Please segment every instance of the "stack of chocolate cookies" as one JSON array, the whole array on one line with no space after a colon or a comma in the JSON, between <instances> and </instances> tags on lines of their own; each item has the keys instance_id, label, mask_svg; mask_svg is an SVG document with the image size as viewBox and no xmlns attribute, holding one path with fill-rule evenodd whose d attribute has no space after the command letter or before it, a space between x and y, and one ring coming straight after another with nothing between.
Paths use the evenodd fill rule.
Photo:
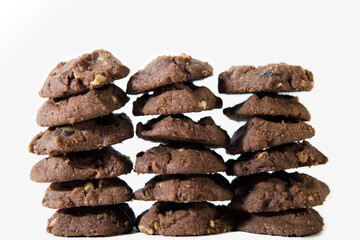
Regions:
<instances>
[{"instance_id":1,"label":"stack of chocolate cookies","mask_svg":"<svg viewBox=\"0 0 360 240\"><path fill-rule=\"evenodd\" d=\"M50 155L33 166L30 176L34 182L51 182L42 201L43 206L55 209L59 209L48 221L47 231L57 236L107 236L125 233L132 230L135 220L134 212L125 202L133 199L133 193L131 188L116 176L131 172L133 166L130 159L115 150L110 146L133 137L133 127L129 118L124 114L114 114L113 111L125 105L129 99L123 90L111 83L127 76L130 70L106 50L98 50L89 54L85 54L73 60L59 63L49 75L40 93L41 97L49 98L40 108L37 115L37 122L40 126L49 128L34 137L29 146L29 152L41 155Z\"/></svg>"},{"instance_id":2,"label":"stack of chocolate cookies","mask_svg":"<svg viewBox=\"0 0 360 240\"><path fill-rule=\"evenodd\" d=\"M146 140L166 143L137 154L135 170L138 174L151 173L157 175L146 183L145 187L136 191L134 195L136 200L157 201L151 208L138 217L137 226L140 231L151 235L155 234L175 236L198 235L212 234L230 231L233 225L233 219L227 208L223 206L216 206L206 201L219 201L230 200L233 196L233 192L227 179L215 172L225 171L225 164L221 156L207 147L226 147L230 140L226 132L214 123L211 117L204 117L197 122L181 114L192 112L198 112L222 107L222 100L214 95L208 88L195 86L192 81L203 79L213 74L212 68L208 63L199 61L186 55L178 56L161 56L149 63L144 69L139 71L130 78L127 88L127 93L131 94L146 93L133 103L133 115L161 115L157 118L150 120L145 124L137 123L136 135Z\"/></svg>"},{"instance_id":3,"label":"stack of chocolate cookies","mask_svg":"<svg viewBox=\"0 0 360 240\"><path fill-rule=\"evenodd\" d=\"M252 66L239 66L233 67L219 75L219 92L228 94L245 93L254 93L248 100L233 107L224 109L224 114L235 120L247 120L246 124L238 129L232 137L226 153L233 154L242 154L237 160L230 160L226 163L227 169L227 174L239 176L233 180L232 185L235 190L235 195L228 207L235 209L236 230L262 234L288 236L300 236L314 234L320 232L323 226L323 219L312 207L323 203L330 191L326 184L306 174L284 172L288 169L327 163L327 157L305 140L314 136L315 132L313 128L304 121L310 121L310 115L306 108L299 102L297 97L277 94L282 92L310 91L313 87L313 74L299 66L293 66L285 64L271 64L256 68Z\"/></svg>"}]
</instances>

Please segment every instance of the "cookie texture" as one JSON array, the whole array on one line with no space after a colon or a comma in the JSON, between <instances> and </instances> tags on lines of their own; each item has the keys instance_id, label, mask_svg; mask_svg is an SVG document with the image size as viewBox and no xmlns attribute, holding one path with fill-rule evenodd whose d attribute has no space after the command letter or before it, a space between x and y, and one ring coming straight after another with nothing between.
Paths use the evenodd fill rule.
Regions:
<instances>
[{"instance_id":1,"label":"cookie texture","mask_svg":"<svg viewBox=\"0 0 360 240\"><path fill-rule=\"evenodd\" d=\"M123 113L121 114L112 114L99 118L89 120L71 125L67 125L56 127L51 127L35 136L29 146L29 152L40 155L54 155L96 149L100 149L123 141L134 136L133 127L130 119Z\"/></svg>"},{"instance_id":2,"label":"cookie texture","mask_svg":"<svg viewBox=\"0 0 360 240\"><path fill-rule=\"evenodd\" d=\"M162 88L156 89L153 95L145 94L137 99L133 104L133 113L135 116L144 115L162 115L177 114L191 112L198 112L222 107L222 100L214 95L208 87L198 87L191 83L186 84L180 83L170 85Z\"/></svg>"},{"instance_id":3,"label":"cookie texture","mask_svg":"<svg viewBox=\"0 0 360 240\"><path fill-rule=\"evenodd\" d=\"M136 94L149 91L160 87L172 84L181 82L199 80L213 75L213 68L206 62L204 62L194 59L191 56L184 54L177 56L160 56L154 60L149 63L143 70L139 70L138 72L131 76L128 82L126 92L130 94Z\"/></svg>"},{"instance_id":4,"label":"cookie texture","mask_svg":"<svg viewBox=\"0 0 360 240\"><path fill-rule=\"evenodd\" d=\"M223 171L225 171L225 164L222 157L215 152L207 148L190 145L165 145L161 144L146 151L138 153L135 165L135 171L139 173L172 174L196 174L213 173Z\"/></svg>"},{"instance_id":5,"label":"cookie texture","mask_svg":"<svg viewBox=\"0 0 360 240\"><path fill-rule=\"evenodd\" d=\"M87 90L101 87L115 80L123 78L128 75L130 70L111 54L110 52L100 49L71 60L67 62L60 62L49 74L39 94L41 97L48 98L59 98L78 94L87 91Z\"/></svg>"},{"instance_id":6,"label":"cookie texture","mask_svg":"<svg viewBox=\"0 0 360 240\"><path fill-rule=\"evenodd\" d=\"M238 176L270 171L276 171L301 167L318 165L327 163L328 158L308 142L304 141L302 142L297 142L283 145L265 150L241 154L241 156L236 160L230 160L226 162L226 173L229 175L234 175Z\"/></svg>"},{"instance_id":7,"label":"cookie texture","mask_svg":"<svg viewBox=\"0 0 360 240\"><path fill-rule=\"evenodd\" d=\"M227 148L227 153L231 154L235 154L248 152L276 146L313 137L315 135L315 131L310 125L306 123L301 121L297 122L286 122L282 121L280 122L270 121L259 118L251 118L246 124L238 129L233 135L231 139L230 143Z\"/></svg>"},{"instance_id":8,"label":"cookie texture","mask_svg":"<svg viewBox=\"0 0 360 240\"><path fill-rule=\"evenodd\" d=\"M235 230L259 234L273 235L293 237L294 236L304 236L314 234L321 232L324 224L322 218L316 210L312 209L297 209L295 210L289 210L281 212L271 213L256 213L236 212L235 215L236 222L235 226Z\"/></svg>"},{"instance_id":9,"label":"cookie texture","mask_svg":"<svg viewBox=\"0 0 360 240\"><path fill-rule=\"evenodd\" d=\"M138 217L137 221L138 223L137 227L142 232L149 235L181 236L195 236L220 233L228 232L233 228L234 222L230 210L223 206L215 206L212 204L207 202L193 203L182 203L160 202L156 202L150 209Z\"/></svg>"},{"instance_id":10,"label":"cookie texture","mask_svg":"<svg viewBox=\"0 0 360 240\"><path fill-rule=\"evenodd\" d=\"M135 217L131 208L126 203L122 204L109 206L87 207L63 209L59 210L48 220L46 231L54 235L67 237L88 236L88 237L95 236L108 236L117 235L130 232L132 231L135 221Z\"/></svg>"},{"instance_id":11,"label":"cookie texture","mask_svg":"<svg viewBox=\"0 0 360 240\"><path fill-rule=\"evenodd\" d=\"M43 206L55 209L59 209L75 207L89 206L112 205L121 203L132 200L133 196L132 189L123 181L118 178L107 178L105 179L97 179L78 181L52 183L47 189L44 197L42 203Z\"/></svg>"},{"instance_id":12,"label":"cookie texture","mask_svg":"<svg viewBox=\"0 0 360 240\"><path fill-rule=\"evenodd\" d=\"M232 208L248 212L273 212L284 211L290 209L309 208L323 203L330 192L329 187L324 183L306 174L296 173L289 173L282 171L271 173L263 173L238 177L232 181L231 185L232 185L235 191L235 195L230 204L228 205Z\"/></svg>"},{"instance_id":13,"label":"cookie texture","mask_svg":"<svg viewBox=\"0 0 360 240\"><path fill-rule=\"evenodd\" d=\"M183 115L173 115L169 116L161 116L155 119L150 120L146 124L138 123L137 125L136 132L137 136L146 140L165 142L183 142L200 144L211 147L226 147L230 141L230 139L226 131L217 126L211 117L206 117L201 119L197 122L195 122L189 118Z\"/></svg>"},{"instance_id":14,"label":"cookie texture","mask_svg":"<svg viewBox=\"0 0 360 240\"><path fill-rule=\"evenodd\" d=\"M246 66L234 66L219 75L218 89L220 93L226 93L230 94L243 93L266 92L285 92L306 91L310 91L314 85L313 75L310 71L298 66L289 65L284 63L272 64L257 67L245 65Z\"/></svg>"},{"instance_id":15,"label":"cookie texture","mask_svg":"<svg viewBox=\"0 0 360 240\"><path fill-rule=\"evenodd\" d=\"M51 127L52 126L56 126L75 123L107 115L120 108L126 104L129 99L121 89L114 85L110 84L102 88L91 90L83 94L63 99L48 99L41 107L38 112L36 120L38 125Z\"/></svg>"},{"instance_id":16,"label":"cookie texture","mask_svg":"<svg viewBox=\"0 0 360 240\"><path fill-rule=\"evenodd\" d=\"M183 202L219 201L224 201L229 200L233 197L233 192L228 180L219 174L193 174L189 175L158 175L151 179L146 183L144 188L138 190L134 193L135 199L147 201L160 201Z\"/></svg>"},{"instance_id":17,"label":"cookie texture","mask_svg":"<svg viewBox=\"0 0 360 240\"><path fill-rule=\"evenodd\" d=\"M223 110L224 114L231 119L239 121L246 120L253 117L270 118L282 118L298 120L309 121L311 117L307 109L299 102L297 97L287 95L269 94L271 93L254 94L250 97L244 102Z\"/></svg>"},{"instance_id":18,"label":"cookie texture","mask_svg":"<svg viewBox=\"0 0 360 240\"><path fill-rule=\"evenodd\" d=\"M60 155L47 158L41 160L32 167L30 175L30 180L41 183L46 182L60 182L89 179L110 178L129 173L131 172L133 165L131 160L127 156L123 155L111 147L106 147L100 150L96 150L72 153L67 154L66 156Z\"/></svg>"}]
</instances>

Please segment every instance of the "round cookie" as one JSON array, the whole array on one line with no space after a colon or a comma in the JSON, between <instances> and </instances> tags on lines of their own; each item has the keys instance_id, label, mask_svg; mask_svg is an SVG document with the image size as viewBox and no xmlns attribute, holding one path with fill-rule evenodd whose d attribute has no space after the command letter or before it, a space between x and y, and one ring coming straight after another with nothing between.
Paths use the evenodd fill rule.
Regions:
<instances>
[{"instance_id":1,"label":"round cookie","mask_svg":"<svg viewBox=\"0 0 360 240\"><path fill-rule=\"evenodd\" d=\"M243 93L266 92L285 92L306 91L310 91L314 85L313 74L308 70L304 69L300 66L294 66L283 63L278 64L268 64L270 65L256 67L252 66L234 66L219 75L218 89L220 93L226 93L230 94Z\"/></svg>"},{"instance_id":2,"label":"round cookie","mask_svg":"<svg viewBox=\"0 0 360 240\"><path fill-rule=\"evenodd\" d=\"M59 210L48 220L48 224L46 230L50 233L57 236L72 237L85 236L89 237L94 236L109 236L127 233L132 231L135 221L135 217L131 208L125 203L121 204L108 206L87 207L63 209Z\"/></svg>"},{"instance_id":3,"label":"round cookie","mask_svg":"<svg viewBox=\"0 0 360 240\"><path fill-rule=\"evenodd\" d=\"M99 118L89 120L71 125L67 125L48 128L45 132L41 132L36 136L34 137L29 146L29 152L41 155L54 155L96 149L100 149L123 141L134 136L131 120L123 113L121 114L112 114Z\"/></svg>"},{"instance_id":4,"label":"round cookie","mask_svg":"<svg viewBox=\"0 0 360 240\"><path fill-rule=\"evenodd\" d=\"M190 174L188 175L158 175L151 179L146 183L144 188L137 190L134 194L135 199L147 201L159 201L182 202L221 201L230 200L233 196L233 191L227 179L219 174Z\"/></svg>"},{"instance_id":5,"label":"round cookie","mask_svg":"<svg viewBox=\"0 0 360 240\"><path fill-rule=\"evenodd\" d=\"M258 93L251 96L244 102L223 110L223 113L231 119L238 121L246 120L253 117L257 117L270 119L274 119L279 118L296 120L309 121L311 117L307 109L299 102L297 97L292 96L288 95L279 95L275 93Z\"/></svg>"},{"instance_id":6,"label":"round cookie","mask_svg":"<svg viewBox=\"0 0 360 240\"><path fill-rule=\"evenodd\" d=\"M327 196L330 192L329 187L324 183L306 174L296 173L289 173L282 171L271 173L262 173L238 177L232 181L231 185L235 191L235 195L229 205L229 207L243 211L250 212L275 212L284 211L289 209L308 208L323 204Z\"/></svg>"},{"instance_id":7,"label":"round cookie","mask_svg":"<svg viewBox=\"0 0 360 240\"><path fill-rule=\"evenodd\" d=\"M57 126L67 124L72 124L90 119L107 115L120 108L126 104L129 99L122 90L113 84L108 85L98 89L91 90L85 93L67 98L55 99L49 99L42 105L37 114L36 120L38 125L51 127L52 126Z\"/></svg>"},{"instance_id":8,"label":"round cookie","mask_svg":"<svg viewBox=\"0 0 360 240\"><path fill-rule=\"evenodd\" d=\"M139 216L137 220L137 226L140 231L146 234L151 235L178 236L195 236L220 233L229 232L233 227L233 223L234 221L230 211L225 206L214 206L213 204L205 202L195 203L180 203L160 202L156 202L150 209Z\"/></svg>"},{"instance_id":9,"label":"round cookie","mask_svg":"<svg viewBox=\"0 0 360 240\"><path fill-rule=\"evenodd\" d=\"M230 160L226 162L226 171L227 175L234 175L239 176L258 173L262 172L283 170L308 166L314 166L327 163L328 158L314 147L307 141L297 142L270 148L269 149L241 154L237 160Z\"/></svg>"},{"instance_id":10,"label":"round cookie","mask_svg":"<svg viewBox=\"0 0 360 240\"><path fill-rule=\"evenodd\" d=\"M110 178L129 173L131 172L133 165L132 161L126 156L115 150L110 146L99 150L95 150L80 152L70 153L65 156L61 155L51 157L43 159L36 163L31 170L30 177L31 180L37 182L60 182L89 179Z\"/></svg>"},{"instance_id":11,"label":"round cookie","mask_svg":"<svg viewBox=\"0 0 360 240\"><path fill-rule=\"evenodd\" d=\"M295 210L289 210L275 213L271 212L267 213L248 213L239 211L234 213L235 221L235 230L259 234L274 235L291 237L296 236L304 236L319 233L322 229L324 224L322 218L316 210L312 209L297 209Z\"/></svg>"},{"instance_id":12,"label":"round cookie","mask_svg":"<svg viewBox=\"0 0 360 240\"><path fill-rule=\"evenodd\" d=\"M242 153L259 150L280 145L313 137L315 134L315 130L308 124L302 121L296 122L270 121L255 117L250 119L247 123L238 129L233 135L227 148L227 153L231 154L235 154Z\"/></svg>"},{"instance_id":13,"label":"round cookie","mask_svg":"<svg viewBox=\"0 0 360 240\"><path fill-rule=\"evenodd\" d=\"M96 50L89 54L84 54L79 57L66 62L60 62L51 72L48 76L39 94L41 97L48 98L60 98L78 94L92 89L99 88L118 79L124 78L128 75L130 70L125 66L109 52L101 49L100 50Z\"/></svg>"},{"instance_id":14,"label":"round cookie","mask_svg":"<svg viewBox=\"0 0 360 240\"><path fill-rule=\"evenodd\" d=\"M139 173L172 174L194 174L213 173L223 171L225 170L225 164L221 156L212 150L202 147L191 145L165 145L161 144L146 151L138 153L135 165L135 171Z\"/></svg>"},{"instance_id":15,"label":"round cookie","mask_svg":"<svg viewBox=\"0 0 360 240\"><path fill-rule=\"evenodd\" d=\"M186 84L180 83L170 85L162 88L156 89L153 95L145 94L137 99L133 104L133 113L135 116L146 115L164 115L185 113L192 112L198 112L222 107L222 100L214 95L208 87L198 87L191 83Z\"/></svg>"},{"instance_id":16,"label":"round cookie","mask_svg":"<svg viewBox=\"0 0 360 240\"><path fill-rule=\"evenodd\" d=\"M154 60L149 63L143 70L139 70L138 72L131 76L128 82L126 92L129 94L136 94L145 92L164 86L172 84L181 82L199 80L207 77L213 75L213 69L207 62L203 62L192 58L193 57L183 54L179 56L160 56Z\"/></svg>"},{"instance_id":17,"label":"round cookie","mask_svg":"<svg viewBox=\"0 0 360 240\"><path fill-rule=\"evenodd\" d=\"M136 132L137 136L146 140L161 142L179 142L196 143L215 148L218 147L226 147L230 141L230 139L226 131L217 126L211 117L205 117L196 122L185 116L180 114L180 115L163 116L150 120L146 124L138 123L137 125Z\"/></svg>"},{"instance_id":18,"label":"round cookie","mask_svg":"<svg viewBox=\"0 0 360 240\"><path fill-rule=\"evenodd\" d=\"M59 209L75 207L89 206L112 205L121 203L132 200L133 196L132 190L125 182L118 178L105 178L107 179L102 179L65 182L53 183L47 189L44 197L42 203L43 206L55 209Z\"/></svg>"}]
</instances>

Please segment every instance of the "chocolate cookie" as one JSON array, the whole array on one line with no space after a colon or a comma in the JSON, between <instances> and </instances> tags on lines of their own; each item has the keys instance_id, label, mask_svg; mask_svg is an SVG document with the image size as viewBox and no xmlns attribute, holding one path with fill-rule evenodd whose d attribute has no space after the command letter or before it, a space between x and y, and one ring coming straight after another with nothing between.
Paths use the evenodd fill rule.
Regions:
<instances>
[{"instance_id":1,"label":"chocolate cookie","mask_svg":"<svg viewBox=\"0 0 360 240\"><path fill-rule=\"evenodd\" d=\"M86 206L112 205L117 204L132 200L133 196L132 189L123 181L118 178L107 178L103 179L97 179L78 181L52 183L48 188L41 204L46 207L57 209Z\"/></svg>"},{"instance_id":2,"label":"chocolate cookie","mask_svg":"<svg viewBox=\"0 0 360 240\"><path fill-rule=\"evenodd\" d=\"M135 116L144 115L163 115L184 113L191 112L198 112L222 107L222 100L214 95L207 87L198 87L191 83L186 84L180 83L175 84L158 89L156 89L152 95L146 94L138 98L133 104L133 113Z\"/></svg>"},{"instance_id":3,"label":"chocolate cookie","mask_svg":"<svg viewBox=\"0 0 360 240\"><path fill-rule=\"evenodd\" d=\"M60 62L51 72L47 78L42 89L39 93L40 96L46 98L59 98L78 94L86 91L90 89L95 89L114 81L125 77L128 75L130 70L125 66L109 52L104 50L96 50L89 54L85 54L79 57L66 62Z\"/></svg>"},{"instance_id":4,"label":"chocolate cookie","mask_svg":"<svg viewBox=\"0 0 360 240\"><path fill-rule=\"evenodd\" d=\"M324 183L308 175L295 172L296 173L289 173L282 171L271 173L263 173L238 177L233 180L231 184L235 190L235 195L230 204L228 205L232 208L248 212L276 212L290 209L307 208L322 204L330 192L329 187Z\"/></svg>"},{"instance_id":5,"label":"chocolate cookie","mask_svg":"<svg viewBox=\"0 0 360 240\"><path fill-rule=\"evenodd\" d=\"M218 88L220 93L226 93L230 94L241 93L266 92L284 92L305 91L309 91L313 88L314 84L313 76L311 72L299 66L288 65L284 63L278 64L268 64L270 65L256 67L252 66L232 66L229 70L222 73L219 76Z\"/></svg>"},{"instance_id":6,"label":"chocolate cookie","mask_svg":"<svg viewBox=\"0 0 360 240\"><path fill-rule=\"evenodd\" d=\"M72 208L59 210L48 220L47 231L53 235L69 237L82 236L108 236L121 234L131 232L135 222L135 217L131 208L126 203L117 205L107 206L90 207Z\"/></svg>"},{"instance_id":7,"label":"chocolate cookie","mask_svg":"<svg viewBox=\"0 0 360 240\"><path fill-rule=\"evenodd\" d=\"M297 142L283 145L265 150L254 152L244 153L236 160L230 160L226 162L227 169L226 172L229 175L234 175L238 176L270 171L276 171L295 168L306 166L311 166L328 163L328 158L306 141L301 142L303 143Z\"/></svg>"},{"instance_id":8,"label":"chocolate cookie","mask_svg":"<svg viewBox=\"0 0 360 240\"><path fill-rule=\"evenodd\" d=\"M106 147L100 150L96 150L72 153L65 156L60 155L43 159L34 165L30 174L30 179L36 182L60 182L89 179L110 178L115 177L122 174L126 174L131 172L133 165L131 160L126 156L119 153L111 147Z\"/></svg>"},{"instance_id":9,"label":"chocolate cookie","mask_svg":"<svg viewBox=\"0 0 360 240\"><path fill-rule=\"evenodd\" d=\"M297 141L302 140L313 137L315 134L315 130L311 126L306 123L301 121L296 123L292 122L286 122L282 121L280 122L270 121L258 118L251 118L247 123L236 131L233 135L231 139L230 143L227 148L227 153L231 154L235 154L247 152L267 148Z\"/></svg>"},{"instance_id":10,"label":"chocolate cookie","mask_svg":"<svg viewBox=\"0 0 360 240\"><path fill-rule=\"evenodd\" d=\"M211 117L207 117L200 119L197 123L183 115L174 115L166 117L162 116L151 120L145 124L139 123L137 125L136 132L137 136L146 140L161 142L181 142L196 143L212 147L225 147L229 144L230 139L226 131L217 126Z\"/></svg>"},{"instance_id":11,"label":"chocolate cookie","mask_svg":"<svg viewBox=\"0 0 360 240\"><path fill-rule=\"evenodd\" d=\"M143 70L140 70L132 76L128 82L126 92L130 94L136 94L149 91L166 85L182 82L189 81L199 80L209 76L212 76L213 72L213 68L206 62L204 62L194 59L190 56L183 54L179 56L160 56L154 60L149 63Z\"/></svg>"},{"instance_id":12,"label":"chocolate cookie","mask_svg":"<svg viewBox=\"0 0 360 240\"><path fill-rule=\"evenodd\" d=\"M39 126L57 126L67 124L71 124L107 115L120 108L126 104L129 99L121 89L114 85L110 84L102 88L88 91L89 92L68 98L62 99L48 99L41 107L38 112L36 120Z\"/></svg>"},{"instance_id":13,"label":"chocolate cookie","mask_svg":"<svg viewBox=\"0 0 360 240\"><path fill-rule=\"evenodd\" d=\"M277 117L292 119L297 120L310 121L310 114L306 108L299 102L297 97L287 95L269 94L263 94L254 94L244 102L236 105L233 107L223 109L224 114L228 116L231 119L239 121L246 120L253 117L270 118L279 118Z\"/></svg>"},{"instance_id":14,"label":"chocolate cookie","mask_svg":"<svg viewBox=\"0 0 360 240\"><path fill-rule=\"evenodd\" d=\"M29 146L29 152L41 155L53 155L95 149L100 149L121 142L126 139L133 137L133 127L129 118L123 113L121 114L112 114L99 118L89 120L71 125L67 125L56 127L50 127L45 132L41 132L36 136L34 137Z\"/></svg>"},{"instance_id":15,"label":"chocolate cookie","mask_svg":"<svg viewBox=\"0 0 360 240\"><path fill-rule=\"evenodd\" d=\"M135 165L135 171L138 173L172 174L199 174L220 172L225 170L225 164L222 157L218 154L210 149L188 145L162 145L162 144L157 147L153 147L145 152L138 153Z\"/></svg>"},{"instance_id":16,"label":"chocolate cookie","mask_svg":"<svg viewBox=\"0 0 360 240\"><path fill-rule=\"evenodd\" d=\"M160 201L183 202L217 201L224 201L229 200L233 197L233 192L229 183L228 180L219 174L200 174L198 175L193 174L189 175L158 175L148 181L144 188L138 190L134 193L135 199L147 201Z\"/></svg>"},{"instance_id":17,"label":"chocolate cookie","mask_svg":"<svg viewBox=\"0 0 360 240\"><path fill-rule=\"evenodd\" d=\"M138 224L138 229L142 232L149 235L182 236L195 236L220 233L228 232L233 228L234 222L231 212L225 206L215 206L212 204L207 202L193 203L182 203L160 202L156 202L150 209L139 216L137 220Z\"/></svg>"},{"instance_id":18,"label":"chocolate cookie","mask_svg":"<svg viewBox=\"0 0 360 240\"><path fill-rule=\"evenodd\" d=\"M272 235L287 236L304 236L314 234L322 231L323 225L324 225L323 220L319 213L313 209L298 209L294 210L287 210L287 211L272 213L274 212L264 213L256 213L236 212L235 215L236 222L235 226L235 230L237 230L252 233Z\"/></svg>"}]
</instances>

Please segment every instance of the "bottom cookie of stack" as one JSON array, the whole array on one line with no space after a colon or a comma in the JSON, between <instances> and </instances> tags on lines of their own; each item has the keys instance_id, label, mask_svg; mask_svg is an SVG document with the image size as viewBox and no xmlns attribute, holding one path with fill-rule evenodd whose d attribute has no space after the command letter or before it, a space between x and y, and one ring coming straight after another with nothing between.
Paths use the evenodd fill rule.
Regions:
<instances>
[{"instance_id":1,"label":"bottom cookie of stack","mask_svg":"<svg viewBox=\"0 0 360 240\"><path fill-rule=\"evenodd\" d=\"M133 211L126 203L122 203L122 204L106 206L86 207L71 208L58 210L48 221L47 232L59 236L71 237L72 236L108 236L121 234L130 232L134 226L135 218Z\"/></svg>"},{"instance_id":2,"label":"bottom cookie of stack","mask_svg":"<svg viewBox=\"0 0 360 240\"><path fill-rule=\"evenodd\" d=\"M253 213L238 211L234 214L235 218L235 230L247 232L251 233L271 235L286 236L304 236L314 234L321 232L324 225L323 219L318 212L311 208L309 209L300 209L290 210L279 212Z\"/></svg>"},{"instance_id":3,"label":"bottom cookie of stack","mask_svg":"<svg viewBox=\"0 0 360 240\"><path fill-rule=\"evenodd\" d=\"M216 206L210 203L206 202L177 203L169 202L156 202L151 208L140 215L137 220L137 228L142 232L151 235L180 236L216 234L217 233L229 232L233 228L234 220L229 209L224 206Z\"/></svg>"}]
</instances>

